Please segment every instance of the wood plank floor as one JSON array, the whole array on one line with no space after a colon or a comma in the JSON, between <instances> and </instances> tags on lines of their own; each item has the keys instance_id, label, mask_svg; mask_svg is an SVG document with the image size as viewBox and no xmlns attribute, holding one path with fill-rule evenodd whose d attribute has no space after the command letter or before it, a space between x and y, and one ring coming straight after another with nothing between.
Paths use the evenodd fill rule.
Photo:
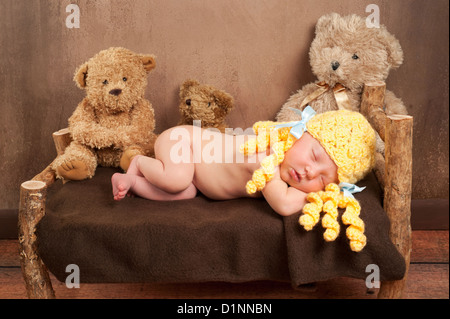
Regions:
<instances>
[{"instance_id":1,"label":"wood plank floor","mask_svg":"<svg viewBox=\"0 0 450 319\"><path fill-rule=\"evenodd\" d=\"M373 299L377 297L378 289L367 289L363 280L347 278L340 278L305 286L300 290L293 290L289 283L262 281L234 284L217 282L213 283L182 284L82 284L80 289L67 289L64 283L58 282L52 275L52 282L57 298L71 299L76 298L90 299L105 298L130 298L134 299L149 298L166 299L164 298L200 299L204 298L215 299L300 299L343 298ZM413 248L411 258L411 263L404 298L409 299L449 299L449 231L413 231ZM17 240L0 240L0 299L21 299L26 297L18 256L18 245Z\"/></svg>"}]
</instances>

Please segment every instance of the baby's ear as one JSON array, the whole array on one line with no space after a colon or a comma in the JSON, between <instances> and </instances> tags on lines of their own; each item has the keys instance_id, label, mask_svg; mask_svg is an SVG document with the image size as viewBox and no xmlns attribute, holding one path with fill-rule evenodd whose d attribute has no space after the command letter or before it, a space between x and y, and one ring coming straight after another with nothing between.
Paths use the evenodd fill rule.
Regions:
<instances>
[{"instance_id":1,"label":"baby's ear","mask_svg":"<svg viewBox=\"0 0 450 319\"><path fill-rule=\"evenodd\" d=\"M86 86L86 81L88 73L88 64L87 62L78 67L78 68L76 71L73 79L77 85L80 89L84 89Z\"/></svg>"},{"instance_id":2,"label":"baby's ear","mask_svg":"<svg viewBox=\"0 0 450 319\"><path fill-rule=\"evenodd\" d=\"M153 55L141 55L140 57L143 64L144 68L147 72L147 73L154 69L156 67L155 56Z\"/></svg>"},{"instance_id":3,"label":"baby's ear","mask_svg":"<svg viewBox=\"0 0 450 319\"><path fill-rule=\"evenodd\" d=\"M213 93L214 99L217 105L222 108L224 109L231 110L234 106L234 100L232 96L225 92L220 90L215 90Z\"/></svg>"}]
</instances>

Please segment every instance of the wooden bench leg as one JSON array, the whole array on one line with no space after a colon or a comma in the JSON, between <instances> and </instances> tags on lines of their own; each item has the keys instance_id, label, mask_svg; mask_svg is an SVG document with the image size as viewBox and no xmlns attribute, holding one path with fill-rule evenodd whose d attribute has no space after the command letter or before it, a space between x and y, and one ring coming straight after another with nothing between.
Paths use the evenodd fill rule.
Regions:
<instances>
[{"instance_id":1,"label":"wooden bench leg","mask_svg":"<svg viewBox=\"0 0 450 319\"><path fill-rule=\"evenodd\" d=\"M390 220L390 237L392 241L404 258L406 263L406 271L403 280L386 282L382 283L378 298L401 298L404 288L409 268L411 248L411 226L410 222L411 210L412 170L412 146L413 118L409 116L400 116L395 115L387 117L386 123L385 158L386 162L385 177L384 208Z\"/></svg>"},{"instance_id":2,"label":"wooden bench leg","mask_svg":"<svg viewBox=\"0 0 450 319\"><path fill-rule=\"evenodd\" d=\"M403 293L410 262L411 242L410 208L412 185L412 145L413 117L405 115L396 115L386 116L383 110L385 93L385 83L379 81L365 84L361 105L361 111L366 117L385 143L384 162L381 155L377 154L377 167L376 172L377 178L384 189L384 208L390 220L390 238L404 258L406 263L406 271L403 280L382 282L378 298L401 298Z\"/></svg>"},{"instance_id":3,"label":"wooden bench leg","mask_svg":"<svg viewBox=\"0 0 450 319\"><path fill-rule=\"evenodd\" d=\"M52 287L48 271L37 252L37 239L35 234L36 226L45 214L46 184L40 181L28 181L22 183L20 192L19 215L19 220L18 224L19 232L19 246L21 266L26 286L27 294L29 298L38 299L49 299L56 298Z\"/></svg>"}]
</instances>

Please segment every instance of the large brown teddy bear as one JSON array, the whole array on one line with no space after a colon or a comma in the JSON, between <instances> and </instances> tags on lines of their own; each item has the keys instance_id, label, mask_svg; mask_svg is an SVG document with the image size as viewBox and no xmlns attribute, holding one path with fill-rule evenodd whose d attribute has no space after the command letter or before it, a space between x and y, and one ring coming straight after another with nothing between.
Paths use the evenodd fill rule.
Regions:
<instances>
[{"instance_id":1,"label":"large brown teddy bear","mask_svg":"<svg viewBox=\"0 0 450 319\"><path fill-rule=\"evenodd\" d=\"M356 15L342 16L333 13L321 17L316 24L315 37L311 45L309 53L310 63L313 73L317 76L318 82L304 85L300 90L289 98L276 116L277 121L286 121L299 120L300 116L288 108L302 109L309 104L317 113L344 108L359 112L364 83L376 81L385 81L390 70L399 67L403 61L403 52L397 39L382 26L378 28L367 28L365 19ZM407 114L406 108L400 99L386 89L385 102L385 110L387 114Z\"/></svg>"},{"instance_id":2,"label":"large brown teddy bear","mask_svg":"<svg viewBox=\"0 0 450 319\"><path fill-rule=\"evenodd\" d=\"M186 80L180 88L180 94L179 92L180 101L179 108L181 117L178 125L193 125L193 120L200 120L202 128L215 128L224 133L226 128L228 127L225 120L227 115L234 106L234 101L232 96L225 92L209 85L203 85L195 80Z\"/></svg>"},{"instance_id":3,"label":"large brown teddy bear","mask_svg":"<svg viewBox=\"0 0 450 319\"><path fill-rule=\"evenodd\" d=\"M77 107L69 120L69 129L72 141L63 154L56 159L52 166L58 177L68 180L80 180L93 177L97 166L120 167L126 171L132 158L138 154L153 155L153 148L156 137L154 133L155 124L154 111L150 102L143 97L147 83L147 75L155 66L155 60L153 55L141 55L123 48L110 48L100 52L78 68L75 74L74 79L78 87L86 91L86 96Z\"/></svg>"}]
</instances>

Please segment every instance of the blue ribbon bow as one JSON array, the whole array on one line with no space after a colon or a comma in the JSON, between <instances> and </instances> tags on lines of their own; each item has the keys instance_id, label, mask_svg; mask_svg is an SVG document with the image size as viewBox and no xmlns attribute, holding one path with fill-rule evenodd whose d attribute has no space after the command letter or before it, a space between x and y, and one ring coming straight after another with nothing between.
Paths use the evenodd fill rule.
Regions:
<instances>
[{"instance_id":1,"label":"blue ribbon bow","mask_svg":"<svg viewBox=\"0 0 450 319\"><path fill-rule=\"evenodd\" d=\"M355 197L351 194L361 192L367 187L359 187L354 184L347 183L343 182L342 181L339 185L340 188L342 192L343 190L344 196L353 198Z\"/></svg>"},{"instance_id":2,"label":"blue ribbon bow","mask_svg":"<svg viewBox=\"0 0 450 319\"><path fill-rule=\"evenodd\" d=\"M283 124L279 124L275 126L275 128L290 127L292 127L290 131L290 132L295 138L299 139L307 129L306 126L307 122L317 113L308 105L303 111L293 108L289 108L301 115L302 119L300 121L296 121Z\"/></svg>"}]
</instances>

